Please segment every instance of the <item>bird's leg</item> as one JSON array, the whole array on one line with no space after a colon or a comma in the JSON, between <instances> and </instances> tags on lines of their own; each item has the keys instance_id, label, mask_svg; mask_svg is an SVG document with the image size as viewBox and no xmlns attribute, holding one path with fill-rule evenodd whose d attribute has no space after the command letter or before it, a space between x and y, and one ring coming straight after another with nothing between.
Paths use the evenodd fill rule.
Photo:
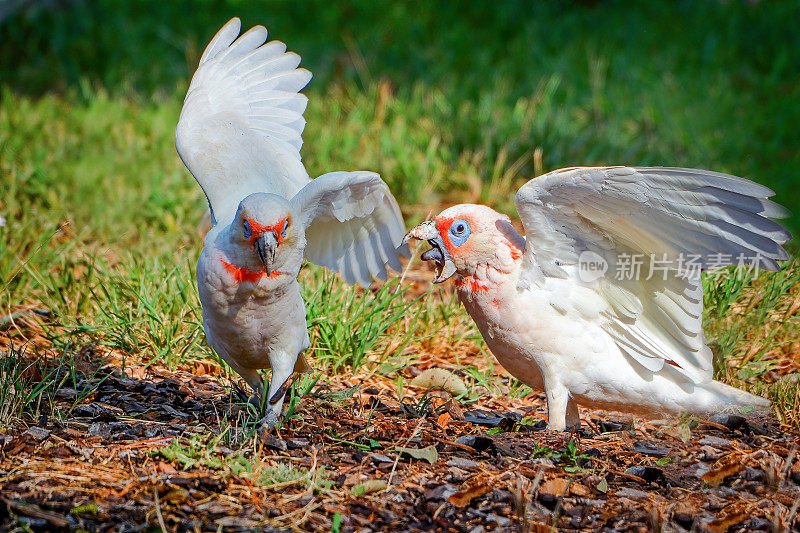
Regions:
<instances>
[{"instance_id":1,"label":"bird's leg","mask_svg":"<svg viewBox=\"0 0 800 533\"><path fill-rule=\"evenodd\" d=\"M282 413L282 408L286 391L288 387L290 379L294 371L296 357L291 358L282 353L283 357L275 357L270 359L272 374L267 394L266 414L260 423L264 425L268 431L273 429L276 425Z\"/></svg>"},{"instance_id":2,"label":"bird's leg","mask_svg":"<svg viewBox=\"0 0 800 533\"><path fill-rule=\"evenodd\" d=\"M570 397L568 400L566 408L566 418L565 420L566 428L573 428L576 430L580 428L581 423L579 411L578 406L574 399Z\"/></svg>"},{"instance_id":3,"label":"bird's leg","mask_svg":"<svg viewBox=\"0 0 800 533\"><path fill-rule=\"evenodd\" d=\"M567 412L570 401L569 392L564 386L559 383L549 383L545 382L545 391L547 400L548 414L548 429L555 431L565 431L567 427ZM575 407L575 414L577 419L577 407ZM571 420L573 413L570 413Z\"/></svg>"},{"instance_id":4,"label":"bird's leg","mask_svg":"<svg viewBox=\"0 0 800 533\"><path fill-rule=\"evenodd\" d=\"M262 398L264 389L263 380L257 369L242 369L238 367L231 367L239 373L244 380L248 383L255 393L255 397L250 397L248 401L257 408L260 408Z\"/></svg>"}]
</instances>

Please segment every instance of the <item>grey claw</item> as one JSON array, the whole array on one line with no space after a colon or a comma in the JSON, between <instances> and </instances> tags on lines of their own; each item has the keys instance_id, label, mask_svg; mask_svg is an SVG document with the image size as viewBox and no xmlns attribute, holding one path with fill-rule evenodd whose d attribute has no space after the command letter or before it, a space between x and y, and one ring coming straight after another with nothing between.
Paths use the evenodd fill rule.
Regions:
<instances>
[{"instance_id":1,"label":"grey claw","mask_svg":"<svg viewBox=\"0 0 800 533\"><path fill-rule=\"evenodd\" d=\"M259 441L263 440L267 433L272 431L277 426L279 419L279 414L273 410L269 410L266 415L257 423L257 427L256 431L257 435Z\"/></svg>"}]
</instances>

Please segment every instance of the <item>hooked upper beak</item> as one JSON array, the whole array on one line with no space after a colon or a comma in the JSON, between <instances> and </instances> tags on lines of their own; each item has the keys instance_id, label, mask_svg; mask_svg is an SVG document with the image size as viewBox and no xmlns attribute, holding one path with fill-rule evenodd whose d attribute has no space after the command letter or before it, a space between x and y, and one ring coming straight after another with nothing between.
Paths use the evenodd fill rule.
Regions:
<instances>
[{"instance_id":1,"label":"hooked upper beak","mask_svg":"<svg viewBox=\"0 0 800 533\"><path fill-rule=\"evenodd\" d=\"M437 269L436 276L432 283L440 283L445 281L451 277L456 273L457 269L437 229L434 221L428 221L418 225L406 234L403 240L404 244L412 239L425 240L433 247L420 255L422 261L434 261Z\"/></svg>"},{"instance_id":2,"label":"hooked upper beak","mask_svg":"<svg viewBox=\"0 0 800 533\"><path fill-rule=\"evenodd\" d=\"M272 265L274 261L276 251L278 244L276 237L272 231L265 231L255 240L253 246L262 264L264 265L267 275L272 275Z\"/></svg>"}]
</instances>

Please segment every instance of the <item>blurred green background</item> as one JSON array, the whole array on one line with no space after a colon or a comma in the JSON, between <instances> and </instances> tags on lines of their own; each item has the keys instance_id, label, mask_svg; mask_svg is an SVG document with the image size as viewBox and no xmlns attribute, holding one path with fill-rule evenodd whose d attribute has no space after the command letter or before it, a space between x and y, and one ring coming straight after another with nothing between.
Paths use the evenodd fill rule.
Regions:
<instances>
[{"instance_id":1,"label":"blurred green background","mask_svg":"<svg viewBox=\"0 0 800 533\"><path fill-rule=\"evenodd\" d=\"M208 208L202 193L176 155L173 137L185 91L206 43L231 16L242 17L244 29L260 23L301 57L312 73L302 155L311 176L334 170L370 169L380 172L399 200L409 225L455 201L483 202L512 214L516 188L538 174L565 166L601 164L660 165L707 168L750 178L774 188L777 201L799 214L798 173L800 166L800 1L694 1L390 2L372 0L339 2L37 0L0 0L0 317L26 305L49 310L52 320L41 333L66 355L97 344L121 354L170 364L211 355L203 336L193 270L202 245L201 219ZM783 273L759 278L730 270L706 276L706 330L719 362L718 378L738 386L757 377L748 387L758 393L780 358L796 360L798 331L795 303L800 269L792 268ZM414 309L432 313L389 332L426 346L443 320L481 346L467 316L451 305L445 315L427 298ZM312 267L303 273L313 341L322 347L315 299L321 273ZM796 384L775 386L769 396L796 425L800 398ZM328 349L315 352L316 363L336 369ZM360 336L348 314L341 326ZM783 222L796 233L800 228L797 216ZM340 299L320 298L336 308ZM356 301L353 290L340 296Z\"/></svg>"},{"instance_id":2,"label":"blurred green background","mask_svg":"<svg viewBox=\"0 0 800 533\"><path fill-rule=\"evenodd\" d=\"M702 167L748 177L775 188L779 202L800 213L800 199L796 193L800 163L800 3L720 1L648 2L392 2L118 1L30 1L0 22L0 169L4 176L2 206L6 218L22 217L20 210L44 206L47 218L69 218L101 239L159 234L171 218L195 220L203 211L202 194L179 164L172 145L172 133L189 80L205 44L229 17L241 16L244 27L261 24L300 55L315 77L305 92L310 98L303 156L312 175L336 169L369 168L381 172L405 206L462 200L487 202L509 211L514 190L530 176L564 166L600 163ZM123 220L109 220L103 207L112 200Z\"/></svg>"}]
</instances>

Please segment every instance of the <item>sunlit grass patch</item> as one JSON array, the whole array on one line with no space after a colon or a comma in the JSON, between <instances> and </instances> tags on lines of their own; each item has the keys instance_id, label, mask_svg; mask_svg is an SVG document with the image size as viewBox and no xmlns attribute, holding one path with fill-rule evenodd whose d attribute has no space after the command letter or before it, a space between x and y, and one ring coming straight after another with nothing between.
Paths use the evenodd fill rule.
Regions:
<instances>
[{"instance_id":1,"label":"sunlit grass patch","mask_svg":"<svg viewBox=\"0 0 800 533\"><path fill-rule=\"evenodd\" d=\"M706 273L704 280L706 314L704 324L707 339L715 355L715 378L769 398L783 421L796 424L798 420L798 398L800 383L796 378L800 373L800 277L800 268L795 262L786 265L781 272L760 272L745 268L729 268Z\"/></svg>"},{"instance_id":2,"label":"sunlit grass patch","mask_svg":"<svg viewBox=\"0 0 800 533\"><path fill-rule=\"evenodd\" d=\"M308 468L294 465L290 462L273 463L255 453L248 447L243 447L235 451L227 448L220 448L224 435L208 436L193 434L186 437L175 437L168 445L154 449L149 452L151 456L163 458L184 470L195 468L206 468L215 470L225 476L239 476L248 478L266 488L274 489L297 485L315 492L323 492L333 487L333 482L329 479L330 473L323 467Z\"/></svg>"},{"instance_id":3,"label":"sunlit grass patch","mask_svg":"<svg viewBox=\"0 0 800 533\"><path fill-rule=\"evenodd\" d=\"M335 372L349 366L353 372L357 372L376 343L387 336L389 328L409 314L414 316L415 301L408 302L404 297L404 290L396 279L381 285L374 291L362 291L357 287L349 287L331 273L311 266L309 275L304 278L304 297L308 322L312 339L311 357ZM402 349L403 344L409 342L414 332L413 328L400 336L400 344L394 349Z\"/></svg>"},{"instance_id":4,"label":"sunlit grass patch","mask_svg":"<svg viewBox=\"0 0 800 533\"><path fill-rule=\"evenodd\" d=\"M49 418L62 419L70 414L71 409L93 394L100 381L95 380L96 370L80 360L80 355L67 351L61 353L43 350L39 353L29 353L24 346L11 345L0 360L0 420L11 424L29 421L45 421ZM57 408L57 399L62 401Z\"/></svg>"}]
</instances>

